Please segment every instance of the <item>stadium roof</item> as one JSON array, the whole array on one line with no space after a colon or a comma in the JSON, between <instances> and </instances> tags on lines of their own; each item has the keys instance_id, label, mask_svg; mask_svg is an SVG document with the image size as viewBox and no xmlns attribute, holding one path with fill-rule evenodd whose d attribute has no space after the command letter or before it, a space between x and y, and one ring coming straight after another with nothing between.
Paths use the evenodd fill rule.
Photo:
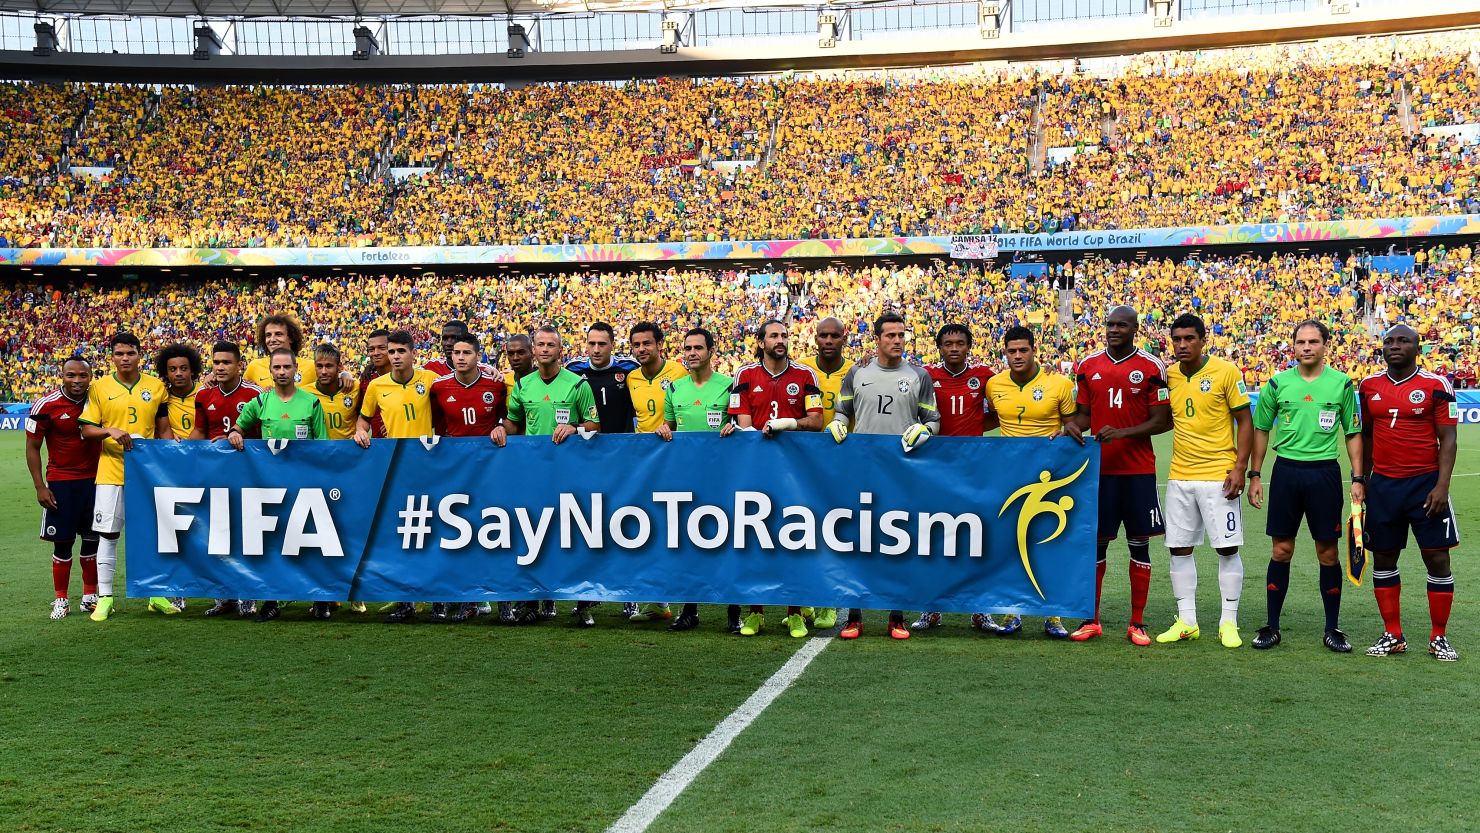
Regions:
<instances>
[{"instance_id":1,"label":"stadium roof","mask_svg":"<svg viewBox=\"0 0 1480 833\"><path fill-rule=\"evenodd\" d=\"M819 5L827 0L765 0L759 3L746 3L741 0L0 0L0 11L31 13L195 17L219 19L246 17L313 17L336 16L349 17L494 15L637 11L657 11L665 9L695 10L717 8Z\"/></svg>"}]
</instances>

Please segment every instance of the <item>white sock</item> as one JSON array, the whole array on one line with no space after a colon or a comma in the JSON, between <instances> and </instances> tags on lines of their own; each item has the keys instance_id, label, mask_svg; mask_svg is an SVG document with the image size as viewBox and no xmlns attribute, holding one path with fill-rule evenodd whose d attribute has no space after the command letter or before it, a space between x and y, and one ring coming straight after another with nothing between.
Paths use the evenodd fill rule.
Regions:
<instances>
[{"instance_id":1,"label":"white sock","mask_svg":"<svg viewBox=\"0 0 1480 833\"><path fill-rule=\"evenodd\" d=\"M1236 552L1231 555L1219 556L1219 583L1222 601L1222 609L1220 625L1226 622L1237 622L1239 605L1244 578L1244 569L1240 554Z\"/></svg>"},{"instance_id":2,"label":"white sock","mask_svg":"<svg viewBox=\"0 0 1480 833\"><path fill-rule=\"evenodd\" d=\"M1197 623L1196 604L1197 570L1194 558L1190 555L1183 556L1173 555L1170 558L1170 576L1173 592L1177 603L1179 616L1185 624L1195 627Z\"/></svg>"},{"instance_id":3,"label":"white sock","mask_svg":"<svg viewBox=\"0 0 1480 833\"><path fill-rule=\"evenodd\" d=\"M116 568L118 539L100 538L96 561L98 577L98 592L100 596L113 596L113 580Z\"/></svg>"}]
</instances>

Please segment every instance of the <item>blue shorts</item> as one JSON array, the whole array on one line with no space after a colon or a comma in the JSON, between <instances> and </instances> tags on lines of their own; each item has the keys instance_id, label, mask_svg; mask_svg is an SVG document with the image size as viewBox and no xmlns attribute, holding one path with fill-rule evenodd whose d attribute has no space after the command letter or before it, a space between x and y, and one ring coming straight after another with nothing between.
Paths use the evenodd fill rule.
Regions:
<instances>
[{"instance_id":1,"label":"blue shorts","mask_svg":"<svg viewBox=\"0 0 1480 833\"><path fill-rule=\"evenodd\" d=\"M1371 475L1366 494L1366 515L1365 530L1368 549L1374 552L1397 552L1406 546L1410 527L1418 547L1425 550L1447 550L1459 545L1457 523L1451 503L1447 511L1436 517L1428 517L1423 506L1427 496L1437 483L1438 471L1407 478L1391 478L1376 474Z\"/></svg>"},{"instance_id":2,"label":"blue shorts","mask_svg":"<svg viewBox=\"0 0 1480 833\"><path fill-rule=\"evenodd\" d=\"M1340 466L1336 460L1316 461L1298 461L1277 457L1272 469L1267 494L1267 513L1266 534L1274 538L1297 538L1301 521L1305 520L1312 539L1320 542L1339 541L1344 533L1344 490Z\"/></svg>"},{"instance_id":3,"label":"blue shorts","mask_svg":"<svg viewBox=\"0 0 1480 833\"><path fill-rule=\"evenodd\" d=\"M95 481L91 479L54 481L47 484L57 501L57 509L44 509L39 538L46 541L55 542L71 541L80 536L94 541L98 536L92 529L95 491Z\"/></svg>"},{"instance_id":4,"label":"blue shorts","mask_svg":"<svg viewBox=\"0 0 1480 833\"><path fill-rule=\"evenodd\" d=\"M1107 541L1116 539L1123 522L1128 538L1144 538L1166 534L1155 474L1101 475L1099 494L1098 540Z\"/></svg>"}]
</instances>

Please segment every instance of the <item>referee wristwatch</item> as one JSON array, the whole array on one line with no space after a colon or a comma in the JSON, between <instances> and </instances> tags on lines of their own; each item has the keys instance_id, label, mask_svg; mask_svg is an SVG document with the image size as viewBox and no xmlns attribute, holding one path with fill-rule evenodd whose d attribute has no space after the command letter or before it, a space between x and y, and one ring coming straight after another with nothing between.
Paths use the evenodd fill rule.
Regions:
<instances>
[{"instance_id":1,"label":"referee wristwatch","mask_svg":"<svg viewBox=\"0 0 1480 833\"><path fill-rule=\"evenodd\" d=\"M1367 475L1355 474L1351 478L1351 482L1355 484L1361 484L1365 485L1368 481Z\"/></svg>"},{"instance_id":2,"label":"referee wristwatch","mask_svg":"<svg viewBox=\"0 0 1480 833\"><path fill-rule=\"evenodd\" d=\"M1262 474L1260 471L1251 469L1246 472L1246 479L1250 479L1261 478Z\"/></svg>"}]
</instances>

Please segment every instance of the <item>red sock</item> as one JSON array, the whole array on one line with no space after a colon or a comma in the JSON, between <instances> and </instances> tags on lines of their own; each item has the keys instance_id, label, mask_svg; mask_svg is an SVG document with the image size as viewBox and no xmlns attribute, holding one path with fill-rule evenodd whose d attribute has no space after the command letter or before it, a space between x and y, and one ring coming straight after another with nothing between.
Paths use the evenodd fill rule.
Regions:
<instances>
[{"instance_id":1,"label":"red sock","mask_svg":"<svg viewBox=\"0 0 1480 833\"><path fill-rule=\"evenodd\" d=\"M1106 560L1099 560L1096 564L1096 595L1094 621L1098 624L1101 614L1101 601L1104 577L1106 572L1107 564Z\"/></svg>"},{"instance_id":2,"label":"red sock","mask_svg":"<svg viewBox=\"0 0 1480 833\"><path fill-rule=\"evenodd\" d=\"M83 583L83 590L84 594L97 594L97 569L95 556L80 556L80 560Z\"/></svg>"},{"instance_id":3,"label":"red sock","mask_svg":"<svg viewBox=\"0 0 1480 833\"><path fill-rule=\"evenodd\" d=\"M1390 586L1374 586L1374 592L1379 610L1386 631L1395 636L1402 634L1400 615L1401 584L1394 584Z\"/></svg>"},{"instance_id":4,"label":"red sock","mask_svg":"<svg viewBox=\"0 0 1480 833\"><path fill-rule=\"evenodd\" d=\"M1149 590L1152 574L1150 562L1140 562L1132 560L1129 566L1129 575L1131 591L1132 623L1144 623L1144 610L1146 606L1149 594Z\"/></svg>"},{"instance_id":5,"label":"red sock","mask_svg":"<svg viewBox=\"0 0 1480 833\"><path fill-rule=\"evenodd\" d=\"M1437 579L1433 576L1429 576L1427 592L1431 622L1431 640L1445 634L1453 599L1453 576L1447 576Z\"/></svg>"},{"instance_id":6,"label":"red sock","mask_svg":"<svg viewBox=\"0 0 1480 833\"><path fill-rule=\"evenodd\" d=\"M69 586L72 563L71 559L61 560L53 557L52 570L54 587L56 598L68 598Z\"/></svg>"}]
</instances>

